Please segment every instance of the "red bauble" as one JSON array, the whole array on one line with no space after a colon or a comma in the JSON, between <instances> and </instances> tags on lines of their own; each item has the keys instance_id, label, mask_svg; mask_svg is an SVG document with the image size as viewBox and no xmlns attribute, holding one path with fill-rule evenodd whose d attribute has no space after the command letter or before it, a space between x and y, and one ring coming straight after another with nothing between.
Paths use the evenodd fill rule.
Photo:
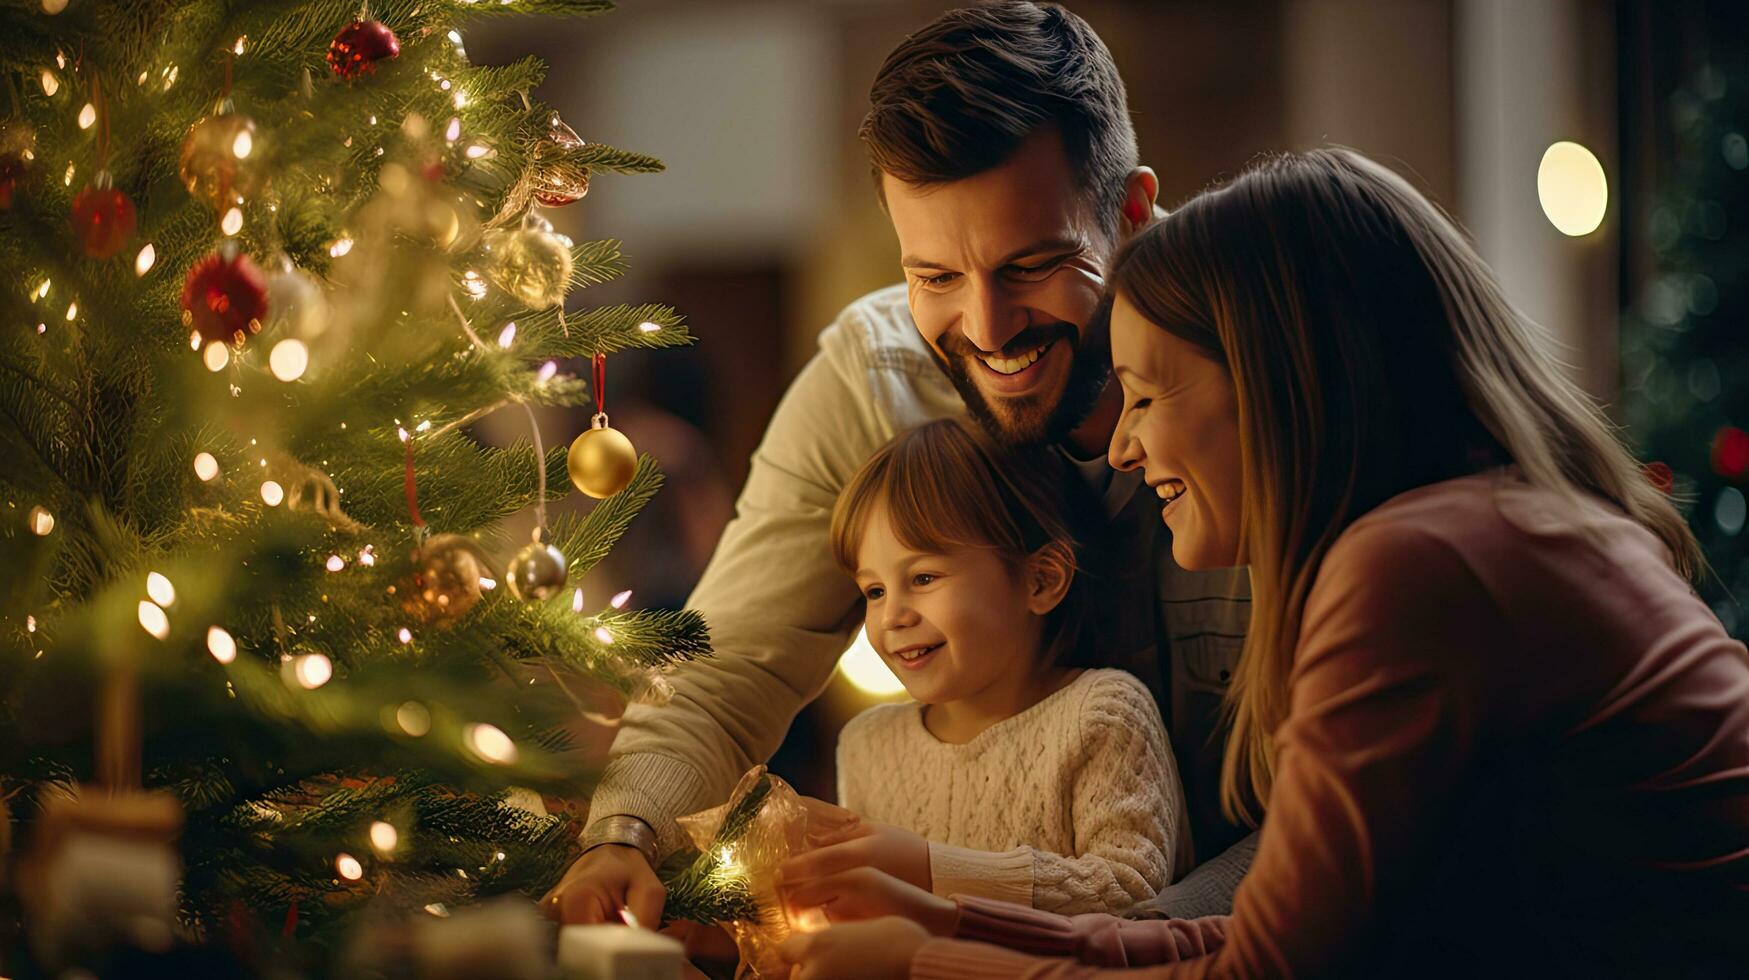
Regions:
<instances>
[{"instance_id":1,"label":"red bauble","mask_svg":"<svg viewBox=\"0 0 1749 980\"><path fill-rule=\"evenodd\" d=\"M1733 426L1724 426L1716 433L1712 443L1711 462L1716 473L1729 479L1739 479L1749 472L1749 432Z\"/></svg>"},{"instance_id":2,"label":"red bauble","mask_svg":"<svg viewBox=\"0 0 1749 980\"><path fill-rule=\"evenodd\" d=\"M327 54L327 61L334 74L346 79L353 79L374 69L376 62L398 56L400 49L398 40L392 31L381 23L373 20L357 20L343 28L333 40Z\"/></svg>"},{"instance_id":3,"label":"red bauble","mask_svg":"<svg viewBox=\"0 0 1749 980\"><path fill-rule=\"evenodd\" d=\"M133 237L137 229L137 219L134 205L123 192L111 186L101 186L95 184L86 187L75 196L72 209L72 221L84 251L89 257L107 259L119 253Z\"/></svg>"},{"instance_id":4,"label":"red bauble","mask_svg":"<svg viewBox=\"0 0 1749 980\"><path fill-rule=\"evenodd\" d=\"M240 343L250 335L259 331L267 310L267 288L263 274L247 255L239 254L233 259L216 252L197 261L188 273L181 301L184 325L193 329L205 342Z\"/></svg>"},{"instance_id":5,"label":"red bauble","mask_svg":"<svg viewBox=\"0 0 1749 980\"><path fill-rule=\"evenodd\" d=\"M1658 490L1666 495L1671 494L1674 488L1675 480L1673 471L1669 465L1661 461L1655 461L1643 465L1643 473L1651 484Z\"/></svg>"}]
</instances>

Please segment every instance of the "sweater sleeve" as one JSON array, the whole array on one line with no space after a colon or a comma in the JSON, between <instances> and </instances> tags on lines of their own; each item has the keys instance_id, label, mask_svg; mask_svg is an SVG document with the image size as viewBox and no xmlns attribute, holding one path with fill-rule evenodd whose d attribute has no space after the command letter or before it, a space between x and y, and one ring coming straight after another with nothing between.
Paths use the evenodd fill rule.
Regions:
<instances>
[{"instance_id":1,"label":"sweater sleeve","mask_svg":"<svg viewBox=\"0 0 1749 980\"><path fill-rule=\"evenodd\" d=\"M1360 534L1349 533L1333 548L1308 599L1291 679L1289 715L1278 731L1276 777L1255 863L1240 889L1221 945L1204 956L1123 976L1159 980L1198 977L1283 977L1340 975L1378 909L1396 900L1421 862L1473 754L1479 702L1474 652L1504 641L1500 615L1481 582L1444 542L1400 524L1377 524ZM956 980L988 978L1094 978L1106 976L1098 967L1004 952L937 941L925 946L913 963L912 976L934 978L950 967Z\"/></svg>"},{"instance_id":2,"label":"sweater sleeve","mask_svg":"<svg viewBox=\"0 0 1749 980\"><path fill-rule=\"evenodd\" d=\"M1158 710L1149 692L1132 676L1115 671L1096 679L1081 713L1080 765L1073 768L1073 784L1065 789L1071 801L1075 850L1073 857L1034 850L1033 907L1067 914L1123 910L1154 895L1172 878L1181 825L1183 794Z\"/></svg>"},{"instance_id":3,"label":"sweater sleeve","mask_svg":"<svg viewBox=\"0 0 1749 980\"><path fill-rule=\"evenodd\" d=\"M969 977L1056 977L1056 970L1089 967L1131 967L1172 963L1205 955L1224 943L1227 917L1139 922L1102 914L1086 914L1069 917L981 899L961 898L955 939L932 941L924 946L913 961L911 976L916 980L964 980Z\"/></svg>"}]
</instances>

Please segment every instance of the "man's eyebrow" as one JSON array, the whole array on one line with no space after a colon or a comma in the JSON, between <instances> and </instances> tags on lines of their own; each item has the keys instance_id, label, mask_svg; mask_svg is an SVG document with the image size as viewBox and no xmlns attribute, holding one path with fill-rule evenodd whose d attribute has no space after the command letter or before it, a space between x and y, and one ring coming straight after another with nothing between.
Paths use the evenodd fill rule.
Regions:
<instances>
[{"instance_id":1,"label":"man's eyebrow","mask_svg":"<svg viewBox=\"0 0 1749 980\"><path fill-rule=\"evenodd\" d=\"M1020 258L1047 252L1057 252L1066 253L1081 250L1084 246L1084 242L1077 238L1068 236L1055 236L1035 242L1012 252L1001 260L1000 265L1007 265ZM950 265L910 254L906 254L901 256L901 267L912 268L951 269Z\"/></svg>"}]
</instances>

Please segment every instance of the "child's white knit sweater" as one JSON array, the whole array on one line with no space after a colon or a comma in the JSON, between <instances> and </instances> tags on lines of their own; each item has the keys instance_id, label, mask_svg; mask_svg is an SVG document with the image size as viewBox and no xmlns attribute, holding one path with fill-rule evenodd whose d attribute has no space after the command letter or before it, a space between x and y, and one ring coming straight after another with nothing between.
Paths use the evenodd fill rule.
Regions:
<instances>
[{"instance_id":1,"label":"child's white knit sweater","mask_svg":"<svg viewBox=\"0 0 1749 980\"><path fill-rule=\"evenodd\" d=\"M1155 700L1139 680L1121 670L1089 670L1021 714L995 724L966 744L943 744L924 727L919 703L881 704L854 717L839 737L837 756L840 804L870 820L912 830L929 840L933 890L940 895L965 894L999 899L1066 914L1120 910L1150 897L1188 867L1190 841L1183 820L1183 791Z\"/></svg>"}]
</instances>

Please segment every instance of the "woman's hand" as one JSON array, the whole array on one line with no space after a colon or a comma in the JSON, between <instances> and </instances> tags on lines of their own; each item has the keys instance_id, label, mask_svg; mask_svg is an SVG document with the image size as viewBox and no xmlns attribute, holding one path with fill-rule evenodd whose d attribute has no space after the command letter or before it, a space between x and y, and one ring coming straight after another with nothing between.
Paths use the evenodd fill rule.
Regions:
<instances>
[{"instance_id":1,"label":"woman's hand","mask_svg":"<svg viewBox=\"0 0 1749 980\"><path fill-rule=\"evenodd\" d=\"M919 835L899 828L858 819L844 824L840 830L822 838L816 848L786 860L780 867L783 880L793 885L859 867L874 868L925 891L932 887L928 842Z\"/></svg>"},{"instance_id":2,"label":"woman's hand","mask_svg":"<svg viewBox=\"0 0 1749 980\"><path fill-rule=\"evenodd\" d=\"M921 925L930 933L939 936L951 936L958 923L958 906L951 900L934 895L872 867L865 866L846 869L791 885L786 879L779 890L794 919L801 919L807 910L819 908L830 923L843 923L900 915Z\"/></svg>"},{"instance_id":3,"label":"woman's hand","mask_svg":"<svg viewBox=\"0 0 1749 980\"><path fill-rule=\"evenodd\" d=\"M820 932L795 934L780 947L780 955L794 966L790 980L903 980L910 975L911 961L930 936L922 926L906 919L888 917L866 922L832 926Z\"/></svg>"}]
</instances>

